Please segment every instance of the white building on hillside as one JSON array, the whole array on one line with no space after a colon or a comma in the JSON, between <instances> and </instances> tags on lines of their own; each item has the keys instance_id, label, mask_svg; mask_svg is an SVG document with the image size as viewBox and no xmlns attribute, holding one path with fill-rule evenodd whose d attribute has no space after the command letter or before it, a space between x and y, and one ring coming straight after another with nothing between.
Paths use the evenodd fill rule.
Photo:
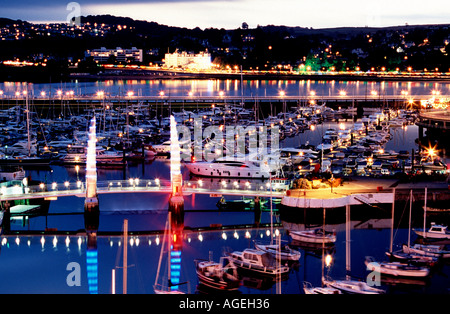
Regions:
<instances>
[{"instance_id":1,"label":"white building on hillside","mask_svg":"<svg viewBox=\"0 0 450 314\"><path fill-rule=\"evenodd\" d=\"M190 54L186 52L181 52L176 51L176 52L171 54L167 53L165 54L164 65L167 68L182 68L194 70L206 70L210 69L212 65L211 56L208 52L201 52L197 54Z\"/></svg>"}]
</instances>

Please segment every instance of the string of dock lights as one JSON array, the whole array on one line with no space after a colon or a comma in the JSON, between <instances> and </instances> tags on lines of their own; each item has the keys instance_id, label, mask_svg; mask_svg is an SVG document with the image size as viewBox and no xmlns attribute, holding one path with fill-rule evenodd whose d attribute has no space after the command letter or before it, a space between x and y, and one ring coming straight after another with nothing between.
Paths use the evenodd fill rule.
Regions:
<instances>
[{"instance_id":1,"label":"string of dock lights","mask_svg":"<svg viewBox=\"0 0 450 314\"><path fill-rule=\"evenodd\" d=\"M38 91L36 95L38 95L43 98L46 97L52 97L52 95L59 98L81 96L87 97L90 95L84 94L76 94L75 91L71 90L64 91L60 89L53 92L44 90ZM102 99L109 95L104 91L98 91L91 95ZM21 91L15 91L13 95L16 97L24 96L28 94L27 90ZM166 95L166 91L160 91L154 96L167 97L171 96ZM129 98L136 96L134 91L128 91L125 95ZM4 90L0 90L0 99L7 95ZM217 95L221 97L225 96L225 91L218 91ZM187 92L187 96L192 97L196 94L192 91ZM33 94L34 96L34 91Z\"/></svg>"},{"instance_id":2,"label":"string of dock lights","mask_svg":"<svg viewBox=\"0 0 450 314\"><path fill-rule=\"evenodd\" d=\"M53 92L44 90L38 91L36 95L38 95L42 98L49 97L56 97L61 100L65 97L69 98L80 97L89 97L90 95L84 94L79 94L72 90L63 90L59 89ZM105 99L109 94L102 90L101 90L91 94L93 96L101 99ZM30 93L26 90L21 91L17 90L12 94L17 98L21 96L25 96ZM170 94L168 94L164 91L160 90L155 96L158 96L162 98L170 98ZM130 98L136 97L135 91L128 91L124 96ZM8 98L8 93L3 90L0 90L0 99ZM349 96L345 90L339 90L337 95L342 97ZM401 90L399 94L400 96L407 97L410 93L406 90ZM442 93L438 90L432 90L430 93L431 96L438 96ZM370 96L377 97L381 94L377 91L373 89L370 93ZM312 90L307 95L313 98L318 96L316 92ZM216 93L220 97L225 97L226 95L225 91L221 90ZM287 95L285 91L279 91L278 94L281 97L286 97ZM196 94L192 91L188 91L186 96L192 97ZM110 95L108 96L115 97L119 97L123 95ZM33 90L31 94L35 95ZM315 100L310 100L313 102Z\"/></svg>"},{"instance_id":3,"label":"string of dock lights","mask_svg":"<svg viewBox=\"0 0 450 314\"><path fill-rule=\"evenodd\" d=\"M241 182L239 181L221 180L220 185L223 189L227 189L229 185L234 189L241 189L242 187ZM199 188L203 188L205 183L202 179L195 181L190 181L186 182L186 186L195 188L195 183L197 184ZM268 181L267 183L259 185L259 190L270 189L271 185ZM243 187L247 189L251 189L253 187L250 181L246 181L244 182L243 183ZM276 190L281 187L281 186L279 182L275 182L272 186L272 190Z\"/></svg>"}]
</instances>

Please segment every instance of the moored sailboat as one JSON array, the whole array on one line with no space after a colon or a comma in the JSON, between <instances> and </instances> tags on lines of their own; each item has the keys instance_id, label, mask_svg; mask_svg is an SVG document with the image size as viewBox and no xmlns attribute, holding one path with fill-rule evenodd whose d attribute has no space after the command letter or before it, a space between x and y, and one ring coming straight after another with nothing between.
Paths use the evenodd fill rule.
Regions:
<instances>
[{"instance_id":1,"label":"moored sailboat","mask_svg":"<svg viewBox=\"0 0 450 314\"><path fill-rule=\"evenodd\" d=\"M253 273L257 275L267 276L275 278L277 276L287 277L289 273L289 267L285 266L277 265L277 261L270 253L254 249L246 249L243 251L235 251L227 255L232 259L232 260L235 265L242 271L247 271Z\"/></svg>"},{"instance_id":2,"label":"moored sailboat","mask_svg":"<svg viewBox=\"0 0 450 314\"><path fill-rule=\"evenodd\" d=\"M315 243L319 243L330 244L335 243L336 239L336 233L327 231L322 228L314 228L316 229L300 231L295 231L293 230L289 231L289 235L293 238L291 239L302 242Z\"/></svg>"},{"instance_id":3,"label":"moored sailboat","mask_svg":"<svg viewBox=\"0 0 450 314\"><path fill-rule=\"evenodd\" d=\"M171 277L172 267L171 268L172 252L172 247L173 249L172 240L173 236L171 232L171 212L169 211L164 231L163 243L161 247L161 251L158 264L157 272L154 285L153 286L155 294L185 294L185 292L179 289L180 287L181 283L173 281ZM160 274L161 264L165 248L167 251L167 277L160 282L159 281ZM183 284L187 284L189 289L188 281Z\"/></svg>"},{"instance_id":4,"label":"moored sailboat","mask_svg":"<svg viewBox=\"0 0 450 314\"><path fill-rule=\"evenodd\" d=\"M304 282L303 285L303 290L305 294L342 294L342 291L338 289L331 287L326 286L324 287L316 287L312 286L312 284L308 282Z\"/></svg>"},{"instance_id":5,"label":"moored sailboat","mask_svg":"<svg viewBox=\"0 0 450 314\"><path fill-rule=\"evenodd\" d=\"M450 239L450 231L447 230L447 226L436 224L433 222L428 230L420 229L413 229L413 230L417 235L425 238L436 239Z\"/></svg>"},{"instance_id":6,"label":"moored sailboat","mask_svg":"<svg viewBox=\"0 0 450 314\"><path fill-rule=\"evenodd\" d=\"M414 246L410 247L406 245L402 245L403 252L411 254L411 253L426 256L439 258L446 259L450 258L450 252L449 250L445 250L443 246L441 245L428 245L416 243Z\"/></svg>"}]
</instances>

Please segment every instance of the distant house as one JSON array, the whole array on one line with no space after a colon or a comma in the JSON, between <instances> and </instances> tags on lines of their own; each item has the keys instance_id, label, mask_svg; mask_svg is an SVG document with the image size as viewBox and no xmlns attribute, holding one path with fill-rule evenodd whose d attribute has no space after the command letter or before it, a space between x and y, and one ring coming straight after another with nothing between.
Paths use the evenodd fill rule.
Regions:
<instances>
[{"instance_id":1,"label":"distant house","mask_svg":"<svg viewBox=\"0 0 450 314\"><path fill-rule=\"evenodd\" d=\"M211 68L212 64L211 59L211 55L207 52L202 52L195 54L184 52L180 52L176 51L175 53L166 53L164 61L164 67L169 68L184 68L196 70L207 70Z\"/></svg>"},{"instance_id":2,"label":"distant house","mask_svg":"<svg viewBox=\"0 0 450 314\"><path fill-rule=\"evenodd\" d=\"M111 57L115 57L116 61L125 63L130 62L143 62L143 53L142 49L137 49L135 46L130 49L123 49L120 47L113 49L108 49L104 47L99 48L101 49L87 50L85 54L88 57L93 57L94 61L99 63L103 63L107 62Z\"/></svg>"}]
</instances>

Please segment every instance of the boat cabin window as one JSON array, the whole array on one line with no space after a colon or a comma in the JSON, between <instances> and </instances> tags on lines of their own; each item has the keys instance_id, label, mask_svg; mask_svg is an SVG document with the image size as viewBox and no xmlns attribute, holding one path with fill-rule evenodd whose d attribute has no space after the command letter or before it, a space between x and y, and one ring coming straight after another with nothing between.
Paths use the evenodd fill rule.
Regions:
<instances>
[{"instance_id":1,"label":"boat cabin window","mask_svg":"<svg viewBox=\"0 0 450 314\"><path fill-rule=\"evenodd\" d=\"M73 154L84 154L85 152L85 148L83 147L71 147L67 149L68 153Z\"/></svg>"}]
</instances>

